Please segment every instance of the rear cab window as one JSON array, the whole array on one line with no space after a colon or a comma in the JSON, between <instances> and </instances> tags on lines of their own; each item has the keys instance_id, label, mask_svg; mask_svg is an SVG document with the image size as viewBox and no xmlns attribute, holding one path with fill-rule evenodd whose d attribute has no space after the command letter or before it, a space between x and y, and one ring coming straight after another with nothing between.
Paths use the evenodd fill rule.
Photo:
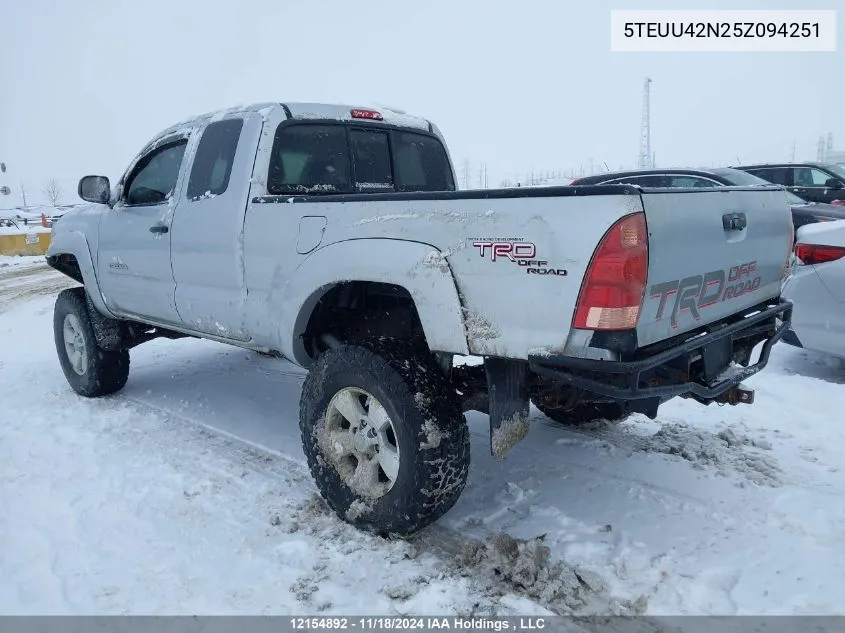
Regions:
<instances>
[{"instance_id":1,"label":"rear cab window","mask_svg":"<svg viewBox=\"0 0 845 633\"><path fill-rule=\"evenodd\" d=\"M268 193L277 195L292 194L308 195L358 193L383 193L409 191L454 191L455 185L446 149L436 137L395 128L371 126L363 127L337 123L309 123L281 123L277 129L272 149L267 184Z\"/></svg>"},{"instance_id":2,"label":"rear cab window","mask_svg":"<svg viewBox=\"0 0 845 633\"><path fill-rule=\"evenodd\" d=\"M243 119L238 118L211 123L203 131L194 159L186 194L189 200L194 201L223 194L227 189L241 132L243 127Z\"/></svg>"}]
</instances>

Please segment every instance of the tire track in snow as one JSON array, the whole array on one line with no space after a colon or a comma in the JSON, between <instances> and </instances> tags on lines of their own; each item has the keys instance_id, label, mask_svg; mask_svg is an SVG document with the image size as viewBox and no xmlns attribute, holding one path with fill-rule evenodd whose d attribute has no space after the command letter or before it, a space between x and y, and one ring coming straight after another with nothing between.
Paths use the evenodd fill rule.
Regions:
<instances>
[{"instance_id":1,"label":"tire track in snow","mask_svg":"<svg viewBox=\"0 0 845 633\"><path fill-rule=\"evenodd\" d=\"M13 279L18 279L42 274L55 271L45 262L32 265L20 266L4 266L0 267L0 282L4 282Z\"/></svg>"},{"instance_id":2,"label":"tire track in snow","mask_svg":"<svg viewBox=\"0 0 845 633\"><path fill-rule=\"evenodd\" d=\"M14 271L10 274L0 275L0 314L23 302L40 297L58 293L65 289L80 285L74 280L46 266L35 268L26 268L20 271ZM15 283L6 283L11 281Z\"/></svg>"}]
</instances>

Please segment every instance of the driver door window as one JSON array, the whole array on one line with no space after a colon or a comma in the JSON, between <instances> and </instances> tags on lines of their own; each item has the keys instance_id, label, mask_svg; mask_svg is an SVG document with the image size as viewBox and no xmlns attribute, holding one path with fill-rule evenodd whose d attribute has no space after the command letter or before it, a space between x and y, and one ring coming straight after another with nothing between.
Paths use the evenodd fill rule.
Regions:
<instances>
[{"instance_id":1,"label":"driver door window","mask_svg":"<svg viewBox=\"0 0 845 633\"><path fill-rule=\"evenodd\" d=\"M126 183L124 200L126 204L131 206L160 204L167 201L174 193L187 143L187 139L180 139L159 148L142 158L136 166Z\"/></svg>"},{"instance_id":2,"label":"driver door window","mask_svg":"<svg viewBox=\"0 0 845 633\"><path fill-rule=\"evenodd\" d=\"M805 167L793 168L793 185L799 187L824 187L826 182L830 177L828 174L817 169Z\"/></svg>"}]
</instances>

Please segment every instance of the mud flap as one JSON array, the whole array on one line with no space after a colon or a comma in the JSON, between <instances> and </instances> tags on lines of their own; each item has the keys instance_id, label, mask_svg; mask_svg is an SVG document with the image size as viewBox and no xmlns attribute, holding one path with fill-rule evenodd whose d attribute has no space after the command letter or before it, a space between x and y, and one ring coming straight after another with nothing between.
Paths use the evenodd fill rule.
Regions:
<instances>
[{"instance_id":1,"label":"mud flap","mask_svg":"<svg viewBox=\"0 0 845 633\"><path fill-rule=\"evenodd\" d=\"M490 437L491 454L500 460L504 455L527 435L529 428L529 416L530 402L528 390L528 362L494 358L485 358L485 368L488 386Z\"/></svg>"}]
</instances>

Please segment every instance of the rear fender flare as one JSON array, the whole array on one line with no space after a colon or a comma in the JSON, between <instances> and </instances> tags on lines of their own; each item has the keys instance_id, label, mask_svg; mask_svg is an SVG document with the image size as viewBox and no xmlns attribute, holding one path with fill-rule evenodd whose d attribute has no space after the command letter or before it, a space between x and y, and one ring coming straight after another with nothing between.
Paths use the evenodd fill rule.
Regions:
<instances>
[{"instance_id":1,"label":"rear fender flare","mask_svg":"<svg viewBox=\"0 0 845 633\"><path fill-rule=\"evenodd\" d=\"M377 282L397 285L407 290L413 300L430 349L467 356L469 352L460 297L450 268L439 249L427 244L404 240L373 238L348 240L327 245L313 252L300 263L286 289L279 314L283 315L281 325L281 342L288 342L290 354L297 363L306 368L313 362L306 352L301 336L305 331L313 310L320 298L333 287L345 281Z\"/></svg>"}]
</instances>

